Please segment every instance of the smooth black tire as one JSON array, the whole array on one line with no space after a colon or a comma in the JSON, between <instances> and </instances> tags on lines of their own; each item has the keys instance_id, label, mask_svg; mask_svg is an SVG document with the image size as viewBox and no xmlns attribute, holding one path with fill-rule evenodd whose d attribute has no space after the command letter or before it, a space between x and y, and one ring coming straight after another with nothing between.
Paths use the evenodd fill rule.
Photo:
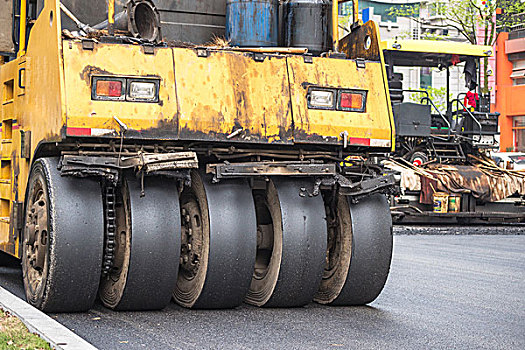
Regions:
<instances>
[{"instance_id":1,"label":"smooth black tire","mask_svg":"<svg viewBox=\"0 0 525 350\"><path fill-rule=\"evenodd\" d=\"M321 281L326 257L327 230L323 200L321 196L311 197L305 195L305 189L311 189L313 185L312 181L305 179L291 179L273 178L267 185L266 193L261 196L254 193L254 200L264 202L267 209L259 208L259 221L261 221L261 212L266 211L271 218L260 224L273 226L272 230L265 229L274 235L271 254L267 254L267 267L261 272L255 271L250 290L246 298L247 303L258 306L271 307L301 307L312 301Z\"/></svg>"},{"instance_id":2,"label":"smooth black tire","mask_svg":"<svg viewBox=\"0 0 525 350\"><path fill-rule=\"evenodd\" d=\"M101 190L98 181L88 178L62 177L57 169L58 158L41 158L34 162L31 172L26 199L26 222L23 235L22 256L23 278L27 301L32 305L46 312L81 312L91 308L96 297L100 278L104 234Z\"/></svg>"},{"instance_id":3,"label":"smooth black tire","mask_svg":"<svg viewBox=\"0 0 525 350\"><path fill-rule=\"evenodd\" d=\"M380 194L374 194L368 197L361 199L355 204L349 202L351 225L351 233L346 232L345 239L351 239L351 250L350 263L345 283L335 299L328 304L343 306L368 304L376 299L382 291L387 280L390 268L393 246L392 221L387 198Z\"/></svg>"},{"instance_id":4,"label":"smooth black tire","mask_svg":"<svg viewBox=\"0 0 525 350\"><path fill-rule=\"evenodd\" d=\"M0 252L0 267L20 267L20 260L13 256L9 255L9 254L4 252Z\"/></svg>"},{"instance_id":5,"label":"smooth black tire","mask_svg":"<svg viewBox=\"0 0 525 350\"><path fill-rule=\"evenodd\" d=\"M192 236L198 236L192 245L200 245L198 252L190 252L182 258L177 287L174 292L175 301L184 307L204 309L233 308L241 304L250 284L256 253L256 226L255 211L250 188L245 180L223 180L217 184L212 183L212 176L196 171L191 172L191 187L184 190L181 197L181 208L185 209L183 220L183 225L191 224ZM184 261L194 261L197 253L198 261L191 270ZM188 249L183 248L183 254Z\"/></svg>"},{"instance_id":6,"label":"smooth black tire","mask_svg":"<svg viewBox=\"0 0 525 350\"><path fill-rule=\"evenodd\" d=\"M117 310L158 310L167 306L171 299L172 292L176 285L179 263L181 235L179 198L175 184L168 179L157 177L145 177L144 182L145 195L141 197L141 182L132 176L127 176L125 180L128 186L123 186L123 190L128 192L126 203L129 219L129 232L119 232L123 235L129 234L126 244L126 253L119 260L126 259L122 262L125 267L119 275L115 274L102 279L100 295L105 306Z\"/></svg>"},{"instance_id":7,"label":"smooth black tire","mask_svg":"<svg viewBox=\"0 0 525 350\"><path fill-rule=\"evenodd\" d=\"M328 240L326 255L326 263L322 280L314 300L319 303L324 304L330 304L338 297L347 279L352 251L352 222L350 212L349 202L346 197L331 190L322 192L325 204L327 220Z\"/></svg>"}]
</instances>

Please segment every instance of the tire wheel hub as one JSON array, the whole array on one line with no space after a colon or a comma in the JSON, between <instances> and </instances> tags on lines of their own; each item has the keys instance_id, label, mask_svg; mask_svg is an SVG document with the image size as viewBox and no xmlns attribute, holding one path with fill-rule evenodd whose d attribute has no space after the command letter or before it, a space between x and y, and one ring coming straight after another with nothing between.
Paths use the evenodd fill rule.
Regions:
<instances>
[{"instance_id":1,"label":"tire wheel hub","mask_svg":"<svg viewBox=\"0 0 525 350\"><path fill-rule=\"evenodd\" d=\"M30 199L28 215L26 222L26 238L24 246L26 259L24 259L25 269L28 279L30 288L35 292L43 283L45 271L47 266L48 244L48 207L45 194L42 183L38 182L35 186L34 190Z\"/></svg>"},{"instance_id":2,"label":"tire wheel hub","mask_svg":"<svg viewBox=\"0 0 525 350\"><path fill-rule=\"evenodd\" d=\"M180 261L181 267L181 273L183 273L185 278L189 280L194 278L197 274L199 269L203 245L203 226L201 216L200 209L196 201L192 198L183 205L181 209L182 221L182 245Z\"/></svg>"}]
</instances>

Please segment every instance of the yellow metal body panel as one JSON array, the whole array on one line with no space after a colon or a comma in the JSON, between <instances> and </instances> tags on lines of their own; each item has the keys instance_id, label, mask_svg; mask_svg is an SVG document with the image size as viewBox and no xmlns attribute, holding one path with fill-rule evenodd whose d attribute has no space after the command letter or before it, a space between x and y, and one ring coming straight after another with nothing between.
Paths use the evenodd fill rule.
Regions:
<instances>
[{"instance_id":1,"label":"yellow metal body panel","mask_svg":"<svg viewBox=\"0 0 525 350\"><path fill-rule=\"evenodd\" d=\"M178 102L180 110L180 137L186 139L207 139L211 138L225 140L235 132L240 133L231 139L238 141L267 142L291 142L292 130L292 117L289 102L289 87L285 57L268 56L263 62L256 62L250 54L231 52L211 52L208 57L198 57L193 50L183 49L174 49Z\"/></svg>"},{"instance_id":2,"label":"yellow metal body panel","mask_svg":"<svg viewBox=\"0 0 525 350\"><path fill-rule=\"evenodd\" d=\"M382 78L382 64L378 62L366 62L365 68L357 68L356 61L321 58L313 58L313 64L307 64L302 57L288 57L291 85L293 112L296 132L295 139L299 142L325 142L330 139L339 140L341 133L346 132L350 138L357 138L385 140L384 146L390 146L391 136L390 121L388 117L388 102ZM368 94L365 112L353 112L326 110L308 109L306 95L309 86L350 89L366 90Z\"/></svg>"},{"instance_id":3,"label":"yellow metal body panel","mask_svg":"<svg viewBox=\"0 0 525 350\"><path fill-rule=\"evenodd\" d=\"M383 50L413 52L418 52L428 54L444 54L480 57L488 57L493 54L493 50L491 46L475 45L464 43L452 42L446 41L424 40L399 40L391 39L389 40L381 41L381 49Z\"/></svg>"},{"instance_id":4,"label":"yellow metal body panel","mask_svg":"<svg viewBox=\"0 0 525 350\"><path fill-rule=\"evenodd\" d=\"M20 116L18 120L21 129L31 131L32 141L32 152L42 140L56 141L60 140L60 131L65 122L65 102L63 64L61 49L61 27L58 4L52 1L46 1L44 8L32 29L27 48L26 59L26 82L25 97L20 100L20 106L15 106Z\"/></svg>"},{"instance_id":5,"label":"yellow metal body panel","mask_svg":"<svg viewBox=\"0 0 525 350\"><path fill-rule=\"evenodd\" d=\"M389 129L390 137L390 147L393 152L395 149L395 124L392 110L387 77L383 52L380 48L379 31L378 25L373 21L369 21L352 30L352 32L340 40L339 50L347 55L348 59L358 59L365 60L366 66L370 65L374 66L369 76L365 74L366 84L374 84L374 90L370 90L372 94L377 94L376 99L380 103L387 103L382 105L382 108L377 108L372 116L375 123L380 123L385 130Z\"/></svg>"},{"instance_id":6,"label":"yellow metal body panel","mask_svg":"<svg viewBox=\"0 0 525 350\"><path fill-rule=\"evenodd\" d=\"M169 48L158 48L153 55L145 54L139 45L123 45L105 44L95 45L94 50L83 50L81 42L64 41L63 45L65 87L67 104L66 111L68 128L91 128L108 130L110 134L115 130L119 130L118 123L112 118L115 116L122 120L132 129L139 130L154 129L160 126L172 125L172 132L175 137L177 133L177 104L175 90L173 53ZM109 76L118 75L118 76L159 78L160 82L160 103L147 103L116 101L99 101L91 100L92 76Z\"/></svg>"},{"instance_id":7,"label":"yellow metal body panel","mask_svg":"<svg viewBox=\"0 0 525 350\"><path fill-rule=\"evenodd\" d=\"M13 217L15 204L24 202L31 159L21 158L22 134L31 135L31 153L35 150L41 140L59 140L59 132L65 121L63 113L64 105L62 59L60 50L61 44L61 28L58 3L53 1L46 1L43 10L31 30L26 52L14 60L0 66L1 110L2 133L1 148L0 205L0 249L16 256L21 256L18 247L19 238L13 227Z\"/></svg>"}]
</instances>

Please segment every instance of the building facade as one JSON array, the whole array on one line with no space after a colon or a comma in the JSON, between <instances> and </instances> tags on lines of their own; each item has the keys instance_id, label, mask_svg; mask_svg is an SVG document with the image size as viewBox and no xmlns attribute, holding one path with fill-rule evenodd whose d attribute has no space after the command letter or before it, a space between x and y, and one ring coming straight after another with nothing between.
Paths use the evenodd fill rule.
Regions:
<instances>
[{"instance_id":1,"label":"building facade","mask_svg":"<svg viewBox=\"0 0 525 350\"><path fill-rule=\"evenodd\" d=\"M503 32L499 34L496 44L496 103L495 110L501 113L499 122L501 135L500 146L500 151L516 151L525 152L525 24L511 28L510 32ZM516 16L522 16L525 22L525 13Z\"/></svg>"}]
</instances>

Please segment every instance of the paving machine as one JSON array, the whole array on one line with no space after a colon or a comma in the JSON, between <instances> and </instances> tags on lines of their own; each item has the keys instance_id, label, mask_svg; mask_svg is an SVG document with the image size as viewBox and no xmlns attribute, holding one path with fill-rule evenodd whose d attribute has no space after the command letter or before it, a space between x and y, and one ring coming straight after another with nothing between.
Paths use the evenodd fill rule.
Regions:
<instances>
[{"instance_id":1,"label":"paving machine","mask_svg":"<svg viewBox=\"0 0 525 350\"><path fill-rule=\"evenodd\" d=\"M182 306L194 308L234 308L244 301L257 306L287 307L304 305L312 300L330 305L363 305L377 298L388 276L392 250L392 223L386 195L395 190L395 179L374 161L393 149L395 136L386 75L376 24L354 21L352 33L338 41L338 1L240 1L228 0L193 1L131 0L127 1L19 0L1 2L0 14L10 13L0 24L2 60L0 65L1 109L0 249L21 259L27 302L47 312L85 311L92 306L97 294L104 306L117 310L148 310L164 308L172 298Z\"/></svg>"},{"instance_id":2,"label":"paving machine","mask_svg":"<svg viewBox=\"0 0 525 350\"><path fill-rule=\"evenodd\" d=\"M387 40L381 42L386 64L396 128L396 164L391 164L403 173L405 194L394 199L393 210L395 221L406 223L411 222L431 222L435 223L525 221L525 210L523 198L525 194L525 174L498 168L490 159L489 153L498 147L498 121L499 113L490 111L490 97L481 93L479 87L482 74L480 60L492 56L492 47L441 41L409 40ZM428 89L403 89L403 75L398 68L417 67L437 69L444 71L446 86L443 96L431 96ZM451 91L451 66L461 65L465 79L464 91L453 97ZM452 200L450 208L435 205L447 198ZM434 194L441 195L441 200L434 200Z\"/></svg>"}]
</instances>

